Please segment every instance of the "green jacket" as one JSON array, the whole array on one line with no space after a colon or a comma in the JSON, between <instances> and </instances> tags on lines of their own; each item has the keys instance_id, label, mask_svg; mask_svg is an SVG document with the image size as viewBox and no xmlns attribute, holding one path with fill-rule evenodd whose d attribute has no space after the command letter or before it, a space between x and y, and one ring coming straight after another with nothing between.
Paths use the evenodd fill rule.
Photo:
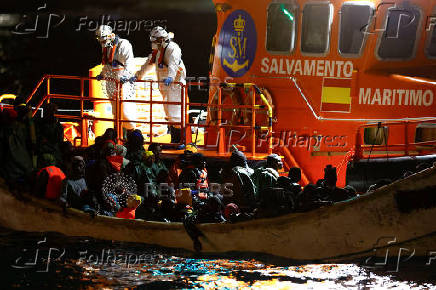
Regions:
<instances>
[{"instance_id":1,"label":"green jacket","mask_svg":"<svg viewBox=\"0 0 436 290\"><path fill-rule=\"evenodd\" d=\"M57 119L51 120L46 120L44 118L38 119L35 123L37 140L38 146L38 155L41 156L45 153L52 154L56 159L56 165L60 166L62 162L62 155L60 150L60 146L64 139L64 134L63 127Z\"/></svg>"},{"instance_id":2,"label":"green jacket","mask_svg":"<svg viewBox=\"0 0 436 290\"><path fill-rule=\"evenodd\" d=\"M253 174L253 170L249 168L239 167L241 166L236 166L232 168L232 179L233 187L232 185L233 195L233 200L241 209L245 209L249 211L256 207L256 193L257 189L251 177Z\"/></svg>"},{"instance_id":3,"label":"green jacket","mask_svg":"<svg viewBox=\"0 0 436 290\"><path fill-rule=\"evenodd\" d=\"M165 165L162 160L158 160L160 161L155 161L152 166L153 171L156 177L157 177L160 171L163 170L168 171L168 169Z\"/></svg>"},{"instance_id":4,"label":"green jacket","mask_svg":"<svg viewBox=\"0 0 436 290\"><path fill-rule=\"evenodd\" d=\"M262 196L262 193L266 191L265 190L276 186L277 180L279 176L278 172L275 170L271 168L263 168L263 167L255 170L253 175L252 176L253 181L255 186L256 186L256 201L260 200Z\"/></svg>"},{"instance_id":5,"label":"green jacket","mask_svg":"<svg viewBox=\"0 0 436 290\"><path fill-rule=\"evenodd\" d=\"M31 150L31 144L28 124L24 121L14 121L5 131L4 139L6 142L6 151L4 157L7 178L11 181L15 181L24 178L24 179L30 176L33 168L33 164Z\"/></svg>"}]
</instances>

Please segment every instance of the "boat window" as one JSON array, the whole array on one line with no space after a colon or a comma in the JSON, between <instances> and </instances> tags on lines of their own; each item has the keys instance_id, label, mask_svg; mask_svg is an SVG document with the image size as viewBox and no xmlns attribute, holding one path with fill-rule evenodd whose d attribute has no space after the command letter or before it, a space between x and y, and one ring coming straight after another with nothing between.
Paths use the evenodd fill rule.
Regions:
<instances>
[{"instance_id":1,"label":"boat window","mask_svg":"<svg viewBox=\"0 0 436 290\"><path fill-rule=\"evenodd\" d=\"M295 37L295 32L297 17L298 7L290 3L271 3L268 8L267 21L267 38L266 47L268 52L275 53L279 53L288 54L293 51L294 47Z\"/></svg>"},{"instance_id":2,"label":"boat window","mask_svg":"<svg viewBox=\"0 0 436 290\"><path fill-rule=\"evenodd\" d=\"M373 12L372 4L359 4L360 2L354 2L350 3L346 3L342 6L341 11L339 47L339 52L344 55L360 55L363 47L366 36L365 32L369 26Z\"/></svg>"},{"instance_id":3,"label":"boat window","mask_svg":"<svg viewBox=\"0 0 436 290\"><path fill-rule=\"evenodd\" d=\"M434 123L425 123L423 124L419 124L416 129L415 139L415 143L423 142L436 141L436 124Z\"/></svg>"},{"instance_id":4,"label":"boat window","mask_svg":"<svg viewBox=\"0 0 436 290\"><path fill-rule=\"evenodd\" d=\"M426 50L427 56L431 58L436 58L436 19L429 19L429 23L426 25L428 25L425 29L430 28L431 32L429 34L428 44Z\"/></svg>"},{"instance_id":5,"label":"boat window","mask_svg":"<svg viewBox=\"0 0 436 290\"><path fill-rule=\"evenodd\" d=\"M427 48L427 54L428 56L433 58L436 57L436 29L433 28L431 34L431 38L429 42L429 44Z\"/></svg>"},{"instance_id":6,"label":"boat window","mask_svg":"<svg viewBox=\"0 0 436 290\"><path fill-rule=\"evenodd\" d=\"M364 145L386 145L386 143L388 136L388 127L368 127L364 129Z\"/></svg>"},{"instance_id":7,"label":"boat window","mask_svg":"<svg viewBox=\"0 0 436 290\"><path fill-rule=\"evenodd\" d=\"M332 6L328 3L309 3L304 6L303 12L301 44L301 51L305 53L316 54L325 54L329 48L329 40L330 28L332 20Z\"/></svg>"},{"instance_id":8,"label":"boat window","mask_svg":"<svg viewBox=\"0 0 436 290\"><path fill-rule=\"evenodd\" d=\"M388 9L385 30L381 35L380 44L378 50L378 56L382 59L399 60L410 59L414 53L417 36L417 32L421 17L420 12L417 8L411 7L394 7Z\"/></svg>"}]
</instances>

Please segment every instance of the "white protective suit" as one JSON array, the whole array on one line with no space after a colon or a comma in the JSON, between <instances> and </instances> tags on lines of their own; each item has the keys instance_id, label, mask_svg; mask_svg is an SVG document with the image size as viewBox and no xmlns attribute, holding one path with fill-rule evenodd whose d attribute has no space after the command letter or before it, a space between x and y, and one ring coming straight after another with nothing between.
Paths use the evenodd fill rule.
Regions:
<instances>
[{"instance_id":1,"label":"white protective suit","mask_svg":"<svg viewBox=\"0 0 436 290\"><path fill-rule=\"evenodd\" d=\"M175 83L179 82L186 85L186 69L181 57L182 55L180 47L174 41L170 41L149 55L148 60L141 68L136 75L138 79L142 79L146 72L155 64L157 72L158 80L162 81L166 78L171 77L174 81L168 86L162 83L159 84L159 88L164 99L164 101L173 102L181 102L181 86ZM181 105L163 105L169 122L181 122Z\"/></svg>"},{"instance_id":2,"label":"white protective suit","mask_svg":"<svg viewBox=\"0 0 436 290\"><path fill-rule=\"evenodd\" d=\"M125 77L129 79L133 76L134 68L134 58L132 46L128 40L119 38L117 35L113 42L113 47L103 47L102 52L102 60L103 68L101 74L104 78L112 78L119 81L121 77ZM121 111L124 119L131 120L137 120L136 105L134 102L127 102L122 104ZM117 86L115 81L105 81L102 83L104 95L110 99L114 100L117 95ZM122 99L125 100L134 99L136 94L134 84L127 82L122 85ZM129 129L135 129L136 126L134 122L123 122L122 127ZM116 111L115 106L116 102L112 102L112 112L114 116Z\"/></svg>"}]
</instances>

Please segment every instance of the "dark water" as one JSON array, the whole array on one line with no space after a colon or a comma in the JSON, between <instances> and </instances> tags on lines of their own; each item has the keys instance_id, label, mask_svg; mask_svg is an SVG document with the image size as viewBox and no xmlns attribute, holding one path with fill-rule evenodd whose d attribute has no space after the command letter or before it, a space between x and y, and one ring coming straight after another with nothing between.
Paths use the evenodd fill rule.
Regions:
<instances>
[{"instance_id":1,"label":"dark water","mask_svg":"<svg viewBox=\"0 0 436 290\"><path fill-rule=\"evenodd\" d=\"M357 263L341 264L310 264L300 265L283 262L278 263L267 258L245 257L236 259L228 257L204 257L180 250L163 249L136 244L102 241L86 238L71 238L52 233L24 233L0 229L1 258L1 282L0 289L19 288L44 289L64 288L71 289L123 289L128 288L151 289L187 289L192 288L215 289L241 289L245 288L276 289L368 289L378 288L399 289L436 289L436 265L425 266L427 260L401 263L397 273L395 263L375 269Z\"/></svg>"}]
</instances>

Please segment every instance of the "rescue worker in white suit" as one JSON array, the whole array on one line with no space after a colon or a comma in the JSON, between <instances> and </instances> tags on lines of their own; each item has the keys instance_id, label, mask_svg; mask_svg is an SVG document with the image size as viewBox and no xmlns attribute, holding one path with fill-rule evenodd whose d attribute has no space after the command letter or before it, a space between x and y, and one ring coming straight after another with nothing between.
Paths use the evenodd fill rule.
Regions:
<instances>
[{"instance_id":1,"label":"rescue worker in white suit","mask_svg":"<svg viewBox=\"0 0 436 290\"><path fill-rule=\"evenodd\" d=\"M95 78L98 80L109 79L107 78L118 80L122 85L122 99L125 100L131 99L135 97L135 91L132 78L134 69L134 58L132 46L128 40L120 38L112 32L112 28L107 25L102 25L95 31L96 37L102 48L102 62L103 68L100 74ZM123 102L121 106L122 117L128 120L133 120L137 119L136 108L136 104L133 102ZM103 91L109 99L113 100L117 97L118 89L116 82L108 80L103 83ZM136 124L132 122L123 122L122 124L124 136L127 130L136 128ZM112 100L112 112L115 117L115 102Z\"/></svg>"},{"instance_id":2,"label":"rescue worker in white suit","mask_svg":"<svg viewBox=\"0 0 436 290\"><path fill-rule=\"evenodd\" d=\"M147 61L136 74L135 78L141 79L149 69L151 69L153 65L156 65L158 80L161 82L159 87L165 101L172 102L181 102L181 87L178 83L186 84L186 69L181 57L182 57L181 49L176 43L171 40L174 36L172 33L168 33L164 28L158 26L153 28L150 34L150 40L152 44L152 54L150 54ZM181 122L181 105L165 105L164 106L169 122ZM171 143L179 143L181 140L181 129L179 125L170 125L169 127L171 135Z\"/></svg>"}]
</instances>

